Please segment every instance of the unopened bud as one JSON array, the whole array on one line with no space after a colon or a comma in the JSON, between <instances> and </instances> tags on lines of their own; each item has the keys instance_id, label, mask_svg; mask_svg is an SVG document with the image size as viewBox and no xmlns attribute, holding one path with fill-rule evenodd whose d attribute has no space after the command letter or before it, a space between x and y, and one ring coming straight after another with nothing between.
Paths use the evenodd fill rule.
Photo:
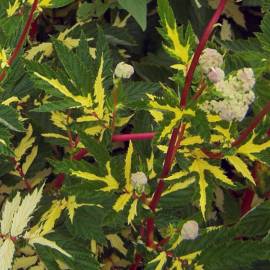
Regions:
<instances>
[{"instance_id":1,"label":"unopened bud","mask_svg":"<svg viewBox=\"0 0 270 270\"><path fill-rule=\"evenodd\" d=\"M132 174L131 175L131 182L133 186L136 190L136 191L141 192L143 192L146 184L147 184L148 180L146 175L142 172L137 172Z\"/></svg>"},{"instance_id":2,"label":"unopened bud","mask_svg":"<svg viewBox=\"0 0 270 270\"><path fill-rule=\"evenodd\" d=\"M225 75L224 71L220 68L216 67L217 68L212 68L208 74L207 77L208 75L209 80L213 82L213 83L217 83L224 80L225 76Z\"/></svg>"},{"instance_id":3,"label":"unopened bud","mask_svg":"<svg viewBox=\"0 0 270 270\"><path fill-rule=\"evenodd\" d=\"M115 69L114 75L119 78L129 79L134 73L134 69L133 66L130 65L123 62L119 62L121 63L118 63Z\"/></svg>"},{"instance_id":4,"label":"unopened bud","mask_svg":"<svg viewBox=\"0 0 270 270\"><path fill-rule=\"evenodd\" d=\"M199 227L198 223L196 221L192 220L185 222L184 224L181 231L181 235L183 239L188 240L193 240L197 238L198 237Z\"/></svg>"}]
</instances>

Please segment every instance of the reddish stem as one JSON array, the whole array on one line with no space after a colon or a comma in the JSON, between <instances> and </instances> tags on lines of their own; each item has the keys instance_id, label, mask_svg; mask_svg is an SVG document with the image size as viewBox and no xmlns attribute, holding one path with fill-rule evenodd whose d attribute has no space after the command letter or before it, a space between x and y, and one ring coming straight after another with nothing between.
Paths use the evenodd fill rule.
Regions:
<instances>
[{"instance_id":1,"label":"reddish stem","mask_svg":"<svg viewBox=\"0 0 270 270\"><path fill-rule=\"evenodd\" d=\"M146 242L147 247L153 248L155 246L154 241L154 219L152 217L148 217L150 218L147 218L146 223L146 229L147 233Z\"/></svg>"},{"instance_id":2,"label":"reddish stem","mask_svg":"<svg viewBox=\"0 0 270 270\"><path fill-rule=\"evenodd\" d=\"M88 150L85 148L83 148L81 149L71 157L73 158L71 159L76 160L81 160L84 156L88 154Z\"/></svg>"},{"instance_id":3,"label":"reddish stem","mask_svg":"<svg viewBox=\"0 0 270 270\"><path fill-rule=\"evenodd\" d=\"M53 181L53 185L56 190L57 188L57 190L61 188L63 184L65 179L65 174L63 173L61 173L56 176L56 177ZM73 161L74 160L78 160L78 161L82 159L84 156L88 154L88 153L87 149L83 148L81 149L76 153L72 156Z\"/></svg>"},{"instance_id":4,"label":"reddish stem","mask_svg":"<svg viewBox=\"0 0 270 270\"><path fill-rule=\"evenodd\" d=\"M29 15L22 33L14 50L11 56L8 61L9 66L11 66L18 55L24 43L31 26L33 20L34 12L36 11L38 3L38 0L34 0L33 4L30 11ZM0 82L4 79L6 74L6 70L3 70L0 75Z\"/></svg>"},{"instance_id":5,"label":"reddish stem","mask_svg":"<svg viewBox=\"0 0 270 270\"><path fill-rule=\"evenodd\" d=\"M196 101L202 94L206 88L207 86L204 80L203 79L200 83L200 84L194 95L192 96L192 100Z\"/></svg>"},{"instance_id":6,"label":"reddish stem","mask_svg":"<svg viewBox=\"0 0 270 270\"><path fill-rule=\"evenodd\" d=\"M172 159L175 143L177 139L178 135L178 129L175 128L173 131L171 138L169 142L169 144L165 159L162 172L161 174L161 178L163 178L167 177L171 168L171 165Z\"/></svg>"},{"instance_id":7,"label":"reddish stem","mask_svg":"<svg viewBox=\"0 0 270 270\"><path fill-rule=\"evenodd\" d=\"M24 173L22 168L20 164L20 163L17 162L15 158L12 158L12 162L14 163L15 167L15 169L18 173L22 179L24 184L25 184L26 189L29 191L31 191L32 188L31 185L27 179L26 180L25 173Z\"/></svg>"},{"instance_id":8,"label":"reddish stem","mask_svg":"<svg viewBox=\"0 0 270 270\"><path fill-rule=\"evenodd\" d=\"M135 262L130 266L129 270L137 270L138 267L142 260L142 256L140 254L136 254L135 257Z\"/></svg>"},{"instance_id":9,"label":"reddish stem","mask_svg":"<svg viewBox=\"0 0 270 270\"><path fill-rule=\"evenodd\" d=\"M139 133L121 134L113 135L112 137L112 141L115 142L121 142L128 141L133 140L131 141L138 140L149 140L153 139L156 133L154 132L149 132L145 133Z\"/></svg>"},{"instance_id":10,"label":"reddish stem","mask_svg":"<svg viewBox=\"0 0 270 270\"><path fill-rule=\"evenodd\" d=\"M214 24L217 22L225 7L227 0L220 0L218 7L210 21L207 26L203 34L195 53L188 71L185 81L184 89L183 89L180 102L180 107L185 108L187 104L188 95L192 82L195 70L198 64L200 56L212 32ZM166 156L160 181L157 186L156 190L150 203L150 209L154 212L160 200L163 191L165 187L164 181L162 178L166 177L169 173L177 150L179 146L183 136L185 128L185 125L183 125L173 131L169 144L168 150ZM149 229L147 232L147 239L151 238L154 232L154 231ZM151 218L150 222L155 221ZM147 245L149 244L147 240Z\"/></svg>"},{"instance_id":11,"label":"reddish stem","mask_svg":"<svg viewBox=\"0 0 270 270\"><path fill-rule=\"evenodd\" d=\"M217 152L213 152L207 149L203 148L204 149L201 149L203 153L209 157L211 159L222 159L224 155L222 154L224 153Z\"/></svg>"},{"instance_id":12,"label":"reddish stem","mask_svg":"<svg viewBox=\"0 0 270 270\"><path fill-rule=\"evenodd\" d=\"M61 188L63 184L65 179L65 174L63 173L61 173L57 175L53 182L53 184L54 188L58 190L59 189Z\"/></svg>"},{"instance_id":13,"label":"reddish stem","mask_svg":"<svg viewBox=\"0 0 270 270\"><path fill-rule=\"evenodd\" d=\"M185 83L181 97L181 99L180 104L181 108L185 108L187 104L188 96L189 92L192 82L194 74L195 71L199 61L199 59L212 32L215 24L217 23L223 11L228 0L220 0L219 4L215 12L204 31L204 32L201 38L198 46L193 57L190 67L187 74Z\"/></svg>"},{"instance_id":14,"label":"reddish stem","mask_svg":"<svg viewBox=\"0 0 270 270\"><path fill-rule=\"evenodd\" d=\"M185 124L184 124L178 129L174 129L169 144L168 150L166 155L162 173L159 182L152 199L149 206L152 211L154 212L160 200L163 191L165 187L165 183L163 179L163 178L167 177L171 169L177 150L179 147L184 134L185 128Z\"/></svg>"},{"instance_id":15,"label":"reddish stem","mask_svg":"<svg viewBox=\"0 0 270 270\"><path fill-rule=\"evenodd\" d=\"M242 144L247 138L250 134L258 125L263 119L270 111L270 100L257 115L251 122L248 127L241 132L240 135L237 140L235 140L232 144L233 147L236 147Z\"/></svg>"},{"instance_id":16,"label":"reddish stem","mask_svg":"<svg viewBox=\"0 0 270 270\"><path fill-rule=\"evenodd\" d=\"M245 215L247 212L251 210L252 206L252 202L255 195L255 191L253 189L249 188L245 190L242 198L241 209L241 216ZM257 173L259 169L260 171L260 164L257 162L255 162L252 172L252 175L256 183L256 185L259 185L259 180Z\"/></svg>"}]
</instances>

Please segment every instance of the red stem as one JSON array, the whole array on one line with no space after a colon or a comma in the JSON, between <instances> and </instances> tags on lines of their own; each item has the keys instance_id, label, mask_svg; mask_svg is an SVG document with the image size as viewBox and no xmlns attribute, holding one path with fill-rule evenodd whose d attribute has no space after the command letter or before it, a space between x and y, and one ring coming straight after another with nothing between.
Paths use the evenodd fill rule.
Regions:
<instances>
[{"instance_id":1,"label":"red stem","mask_svg":"<svg viewBox=\"0 0 270 270\"><path fill-rule=\"evenodd\" d=\"M165 159L164 166L163 164L163 169L161 174L161 178L165 178L168 175L171 168L172 159L175 143L177 139L178 135L178 129L174 129L170 140L167 152Z\"/></svg>"},{"instance_id":2,"label":"red stem","mask_svg":"<svg viewBox=\"0 0 270 270\"><path fill-rule=\"evenodd\" d=\"M153 248L154 246L154 220L151 216L150 218L147 218L146 223L146 229L147 233L146 242L147 247Z\"/></svg>"},{"instance_id":3,"label":"red stem","mask_svg":"<svg viewBox=\"0 0 270 270\"><path fill-rule=\"evenodd\" d=\"M71 159L76 160L81 160L84 156L88 154L88 150L85 148L83 148L81 149L71 157L73 158Z\"/></svg>"},{"instance_id":4,"label":"red stem","mask_svg":"<svg viewBox=\"0 0 270 270\"><path fill-rule=\"evenodd\" d=\"M60 173L60 175L59 173L53 181L53 184L54 188L58 190L59 189L61 188L63 184L65 179L65 175L64 173Z\"/></svg>"},{"instance_id":5,"label":"red stem","mask_svg":"<svg viewBox=\"0 0 270 270\"><path fill-rule=\"evenodd\" d=\"M195 71L199 61L199 59L211 34L213 30L214 25L217 23L223 11L228 0L220 0L219 4L214 14L208 24L201 38L198 46L193 57L190 67L187 74L185 83L181 97L180 106L181 108L185 108L187 104L188 96L194 74Z\"/></svg>"},{"instance_id":6,"label":"red stem","mask_svg":"<svg viewBox=\"0 0 270 270\"><path fill-rule=\"evenodd\" d=\"M185 81L184 89L183 89L180 102L180 107L185 108L187 104L188 95L192 82L195 70L198 64L200 56L212 32L214 24L217 22L225 7L227 0L220 0L218 7L210 21L207 26L203 34L195 53L188 71ZM156 190L150 203L150 209L154 212L160 200L163 191L165 187L165 184L163 178L169 174L177 149L179 146L183 136L185 128L185 125L182 125L176 129L174 129L170 140L169 145L164 164L161 177L157 186ZM151 238L155 231L152 230L147 230L147 239ZM155 221L151 218L150 222ZM147 240L147 247L149 243Z\"/></svg>"},{"instance_id":7,"label":"red stem","mask_svg":"<svg viewBox=\"0 0 270 270\"><path fill-rule=\"evenodd\" d=\"M56 176L56 177L53 181L53 185L56 190L57 188L57 190L61 188L63 184L65 179L65 174L63 173L61 173ZM88 153L87 149L83 148L81 149L76 153L72 156L73 161L74 160L78 160L78 161L82 159L84 156L88 154Z\"/></svg>"},{"instance_id":8,"label":"red stem","mask_svg":"<svg viewBox=\"0 0 270 270\"><path fill-rule=\"evenodd\" d=\"M142 260L142 256L140 254L136 254L135 257L135 262L130 266L129 270L137 270L138 267Z\"/></svg>"},{"instance_id":9,"label":"red stem","mask_svg":"<svg viewBox=\"0 0 270 270\"><path fill-rule=\"evenodd\" d=\"M244 130L240 133L240 135L237 140L235 140L232 144L233 147L236 147L242 144L247 138L250 134L258 125L263 119L270 111L270 100L257 115L251 122L249 126Z\"/></svg>"},{"instance_id":10,"label":"red stem","mask_svg":"<svg viewBox=\"0 0 270 270\"><path fill-rule=\"evenodd\" d=\"M22 33L14 50L11 56L8 61L9 66L11 66L19 53L24 43L31 26L33 20L34 12L36 11L38 3L38 0L34 0L34 2L31 8L29 15ZM6 74L6 70L3 70L0 75L0 82L4 79Z\"/></svg>"},{"instance_id":11,"label":"red stem","mask_svg":"<svg viewBox=\"0 0 270 270\"><path fill-rule=\"evenodd\" d=\"M112 141L115 142L121 142L128 141L133 140L131 141L138 140L149 140L153 139L156 133L154 132L149 132L145 133L139 133L121 134L113 135L112 137Z\"/></svg>"},{"instance_id":12,"label":"red stem","mask_svg":"<svg viewBox=\"0 0 270 270\"><path fill-rule=\"evenodd\" d=\"M240 211L241 217L247 213L247 212L251 210L252 206L252 202L255 195L255 191L253 189L249 188L247 188L244 192L242 199L241 208L241 213ZM260 169L260 165L259 162L255 162L254 166L252 170L252 175L256 183L256 185L259 185L260 181L259 177L258 177L257 173Z\"/></svg>"}]
</instances>

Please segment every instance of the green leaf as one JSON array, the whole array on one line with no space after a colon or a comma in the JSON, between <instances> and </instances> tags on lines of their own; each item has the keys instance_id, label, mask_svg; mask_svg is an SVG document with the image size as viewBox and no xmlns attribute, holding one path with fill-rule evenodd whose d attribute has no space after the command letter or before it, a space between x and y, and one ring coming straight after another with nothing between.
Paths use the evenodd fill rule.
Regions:
<instances>
[{"instance_id":1,"label":"green leaf","mask_svg":"<svg viewBox=\"0 0 270 270\"><path fill-rule=\"evenodd\" d=\"M241 219L236 228L239 234L247 237L262 236L266 234L270 229L270 202L268 201L259 205L250 211Z\"/></svg>"},{"instance_id":2,"label":"green leaf","mask_svg":"<svg viewBox=\"0 0 270 270\"><path fill-rule=\"evenodd\" d=\"M56 270L60 270L60 268L55 261L59 260L63 262L70 267L69 269L77 270L86 269L92 270L96 270L100 269L99 265L95 258L91 254L88 247L89 243L88 241L84 241L80 238L76 238L72 235L63 227L58 228L55 233L52 233L45 237L50 240L56 242L59 246L63 247L68 253L72 255L72 258L69 258L58 252L53 251L53 250L43 246L38 245L37 250L39 255L49 269Z\"/></svg>"},{"instance_id":3,"label":"green leaf","mask_svg":"<svg viewBox=\"0 0 270 270\"><path fill-rule=\"evenodd\" d=\"M13 154L12 150L10 146L10 141L11 135L9 131L5 128L0 127L0 154L7 156L12 156ZM7 163L6 166L8 165Z\"/></svg>"},{"instance_id":4,"label":"green leaf","mask_svg":"<svg viewBox=\"0 0 270 270\"><path fill-rule=\"evenodd\" d=\"M147 18L147 0L135 0L137 1L131 0L118 0L119 4L125 9L134 17L137 22L141 27L144 32L146 30Z\"/></svg>"},{"instance_id":5,"label":"green leaf","mask_svg":"<svg viewBox=\"0 0 270 270\"><path fill-rule=\"evenodd\" d=\"M239 267L248 267L254 262L260 260L264 260L269 258L269 244L258 241L235 241L228 244L224 243L221 245L214 246L203 250L202 254L198 257L199 264L203 265L205 270L232 270L239 269Z\"/></svg>"},{"instance_id":6,"label":"green leaf","mask_svg":"<svg viewBox=\"0 0 270 270\"><path fill-rule=\"evenodd\" d=\"M65 102L61 101L63 100L51 101L42 105L39 107L32 110L32 111L37 112L48 112L59 111L63 111L67 109L72 107L79 106L80 104L76 102L75 102L71 99L65 99Z\"/></svg>"},{"instance_id":7,"label":"green leaf","mask_svg":"<svg viewBox=\"0 0 270 270\"><path fill-rule=\"evenodd\" d=\"M74 2L74 0L52 0L49 5L46 5L46 8L58 8L63 7L70 4Z\"/></svg>"},{"instance_id":8,"label":"green leaf","mask_svg":"<svg viewBox=\"0 0 270 270\"><path fill-rule=\"evenodd\" d=\"M8 129L19 132L23 132L24 130L22 123L20 122L18 118L19 116L16 110L9 106L1 105L0 103L0 124L1 124L7 127Z\"/></svg>"},{"instance_id":9,"label":"green leaf","mask_svg":"<svg viewBox=\"0 0 270 270\"><path fill-rule=\"evenodd\" d=\"M58 57L60 61L65 69L66 72L70 78L75 84L80 91L81 95L86 95L89 93L90 89L90 82L91 76L89 76L89 72L88 69L83 62L79 59L77 55L76 55L61 42L57 40L53 40L54 47L56 51Z\"/></svg>"},{"instance_id":10,"label":"green leaf","mask_svg":"<svg viewBox=\"0 0 270 270\"><path fill-rule=\"evenodd\" d=\"M198 135L206 141L209 141L210 139L211 132L209 124L208 125L207 115L204 111L200 110L197 110L196 112L196 116L192 118L191 123L191 127L192 133L191 131L192 135L194 131L194 134Z\"/></svg>"},{"instance_id":11,"label":"green leaf","mask_svg":"<svg viewBox=\"0 0 270 270\"><path fill-rule=\"evenodd\" d=\"M84 133L79 133L80 140L85 146L89 151L90 155L94 156L99 166L99 167L104 168L106 164L110 159L109 153L105 145L104 144L89 136Z\"/></svg>"},{"instance_id":12,"label":"green leaf","mask_svg":"<svg viewBox=\"0 0 270 270\"><path fill-rule=\"evenodd\" d=\"M76 236L77 237L87 240L91 239L95 240L100 243L104 243L105 239L104 233L101 225L103 220L104 214L104 209L99 207L91 206L92 207L86 206L82 207L81 207L76 210L74 220L72 225L67 217L66 221L66 225L71 234Z\"/></svg>"},{"instance_id":13,"label":"green leaf","mask_svg":"<svg viewBox=\"0 0 270 270\"><path fill-rule=\"evenodd\" d=\"M96 54L95 69L95 71L96 69L94 81L96 77L97 77L99 69L101 65L101 61L103 61L103 73L102 71L103 82L105 90L112 85L112 59L110 49L105 35L104 34L103 30L100 28L98 28L98 34L96 46L97 48Z\"/></svg>"}]
</instances>

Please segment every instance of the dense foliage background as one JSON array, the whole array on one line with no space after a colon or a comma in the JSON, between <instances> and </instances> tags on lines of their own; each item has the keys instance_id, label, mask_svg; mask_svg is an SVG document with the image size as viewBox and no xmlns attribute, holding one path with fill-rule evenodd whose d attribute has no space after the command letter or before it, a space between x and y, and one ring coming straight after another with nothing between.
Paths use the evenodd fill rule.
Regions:
<instances>
[{"instance_id":1,"label":"dense foliage background","mask_svg":"<svg viewBox=\"0 0 270 270\"><path fill-rule=\"evenodd\" d=\"M102 0L0 0L0 207L0 270L17 269L48 270L71 269L135 269L215 270L270 269L270 263L270 194L270 116L270 23L270 0ZM217 110L214 105L223 102L230 106ZM242 100L249 94L248 105Z\"/></svg>"}]
</instances>

